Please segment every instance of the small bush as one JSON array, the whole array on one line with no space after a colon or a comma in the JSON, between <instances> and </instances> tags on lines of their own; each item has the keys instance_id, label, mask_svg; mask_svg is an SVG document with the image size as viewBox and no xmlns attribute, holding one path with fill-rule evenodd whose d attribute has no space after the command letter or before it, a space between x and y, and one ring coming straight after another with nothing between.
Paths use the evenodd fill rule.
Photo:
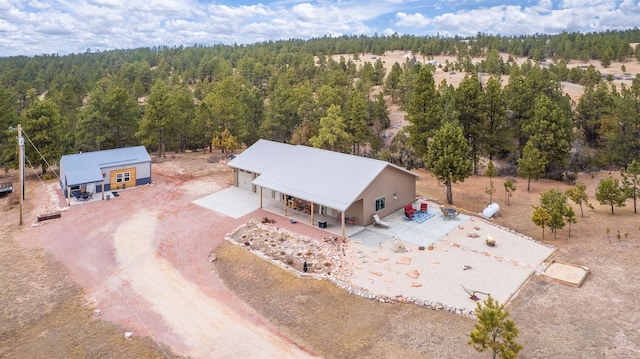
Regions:
<instances>
[{"instance_id":1,"label":"small bush","mask_svg":"<svg viewBox=\"0 0 640 359\"><path fill-rule=\"evenodd\" d=\"M568 184L575 185L578 175L576 172L567 172L565 175L565 180Z\"/></svg>"},{"instance_id":2,"label":"small bush","mask_svg":"<svg viewBox=\"0 0 640 359\"><path fill-rule=\"evenodd\" d=\"M48 181L54 178L53 174L47 173L43 175L42 178L43 181Z\"/></svg>"},{"instance_id":3,"label":"small bush","mask_svg":"<svg viewBox=\"0 0 640 359\"><path fill-rule=\"evenodd\" d=\"M564 171L556 169L548 172L545 177L548 179L554 180L557 181L562 181L564 178Z\"/></svg>"},{"instance_id":4,"label":"small bush","mask_svg":"<svg viewBox=\"0 0 640 359\"><path fill-rule=\"evenodd\" d=\"M497 168L496 172L497 176L501 177L505 176L510 177L515 177L517 174L517 165L510 163L505 163L507 164L502 164Z\"/></svg>"}]
</instances>

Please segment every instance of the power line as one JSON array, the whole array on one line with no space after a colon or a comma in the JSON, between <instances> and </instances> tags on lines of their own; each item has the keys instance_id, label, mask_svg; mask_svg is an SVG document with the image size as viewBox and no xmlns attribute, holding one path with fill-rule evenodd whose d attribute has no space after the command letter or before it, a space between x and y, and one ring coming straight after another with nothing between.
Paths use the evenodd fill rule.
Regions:
<instances>
[{"instance_id":1,"label":"power line","mask_svg":"<svg viewBox=\"0 0 640 359\"><path fill-rule=\"evenodd\" d=\"M171 358L156 338L135 309L130 303L125 296L113 283L112 278L100 263L87 245L85 240L80 235L73 224L69 220L68 218L64 217L66 222L80 241L85 249L101 272L106 277L108 286L120 296L126 305L147 332L149 336L155 343L166 358ZM84 212L98 229L99 233L109 240L113 241L113 238L106 234L103 229L83 206L80 206ZM23 131L23 134L31 144L43 160L59 180L61 181L59 175L55 172L35 145ZM41 177L36 173L36 175L43 186L45 184ZM35 170L35 169L29 160L29 165Z\"/></svg>"}]
</instances>

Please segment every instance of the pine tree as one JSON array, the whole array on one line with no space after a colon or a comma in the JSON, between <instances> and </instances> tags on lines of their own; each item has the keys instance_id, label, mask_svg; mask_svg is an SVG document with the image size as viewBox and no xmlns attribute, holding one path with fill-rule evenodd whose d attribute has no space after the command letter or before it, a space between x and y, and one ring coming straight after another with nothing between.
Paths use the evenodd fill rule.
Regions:
<instances>
[{"instance_id":1,"label":"pine tree","mask_svg":"<svg viewBox=\"0 0 640 359\"><path fill-rule=\"evenodd\" d=\"M518 161L518 173L519 175L528 179L527 191L530 192L530 185L531 179L539 179L544 173L546 162L545 158L541 155L540 151L534 146L532 142L527 142L524 148L522 157Z\"/></svg>"},{"instance_id":2,"label":"pine tree","mask_svg":"<svg viewBox=\"0 0 640 359\"><path fill-rule=\"evenodd\" d=\"M488 349L493 353L493 359L499 357L505 359L512 358L516 358L519 351L523 349L522 345L518 344L515 340L519 333L514 321L510 319L510 313L497 301L490 296L481 303L478 303L475 311L479 321L474 325L474 329L470 334L469 345L479 352L483 352Z\"/></svg>"},{"instance_id":3,"label":"pine tree","mask_svg":"<svg viewBox=\"0 0 640 359\"><path fill-rule=\"evenodd\" d=\"M461 182L471 175L472 167L471 161L469 158L469 149L462 132L462 128L450 123L445 123L441 129L436 132L430 145L424 160L425 166L433 173L437 180L445 184L447 193L447 202L453 205L453 199L451 187L452 183Z\"/></svg>"},{"instance_id":4,"label":"pine tree","mask_svg":"<svg viewBox=\"0 0 640 359\"><path fill-rule=\"evenodd\" d=\"M532 219L533 223L542 228L542 239L544 239L545 232L544 229L548 226L551 221L551 214L547 210L547 209L542 206L534 206L534 209Z\"/></svg>"},{"instance_id":5,"label":"pine tree","mask_svg":"<svg viewBox=\"0 0 640 359\"><path fill-rule=\"evenodd\" d=\"M637 200L640 193L640 164L637 160L633 160L633 162L628 166L626 170L621 173L623 178L623 185L628 198L632 198L634 207L634 213L637 213Z\"/></svg>"},{"instance_id":6,"label":"pine tree","mask_svg":"<svg viewBox=\"0 0 640 359\"><path fill-rule=\"evenodd\" d=\"M492 201L492 196L495 192L494 180L493 180L496 174L495 168L493 163L494 162L490 160L488 164L487 169L485 174L488 178L489 176L490 183L489 187L485 188L485 192L490 196L489 202L491 205Z\"/></svg>"},{"instance_id":7,"label":"pine tree","mask_svg":"<svg viewBox=\"0 0 640 359\"><path fill-rule=\"evenodd\" d=\"M573 212L570 206L567 205L567 197L565 193L555 189L550 189L541 194L539 207L544 209L544 211L550 216L543 218L547 220L545 224L551 229L555 240L557 231L557 229L563 228L566 223L565 221L570 211ZM573 213L573 217L575 217L575 213Z\"/></svg>"},{"instance_id":8,"label":"pine tree","mask_svg":"<svg viewBox=\"0 0 640 359\"><path fill-rule=\"evenodd\" d=\"M504 181L505 195L505 200L508 207L510 204L510 198L512 194L516 189L515 184L514 186L514 181L510 179L508 179Z\"/></svg>"},{"instance_id":9,"label":"pine tree","mask_svg":"<svg viewBox=\"0 0 640 359\"><path fill-rule=\"evenodd\" d=\"M584 217L582 204L583 206L583 202L587 207L592 208L591 204L588 203L588 196L586 192L586 185L583 183L577 183L575 187L569 189L565 192L569 199L570 199L575 203L579 205L581 212L581 217Z\"/></svg>"},{"instance_id":10,"label":"pine tree","mask_svg":"<svg viewBox=\"0 0 640 359\"><path fill-rule=\"evenodd\" d=\"M407 114L405 118L409 123L406 129L409 133L411 142L415 149L418 156L424 156L427 152L428 142L438 128L440 122L438 117L439 111L438 100L433 76L429 67L424 65L421 69L415 81L411 100L407 107Z\"/></svg>"},{"instance_id":11,"label":"pine tree","mask_svg":"<svg viewBox=\"0 0 640 359\"><path fill-rule=\"evenodd\" d=\"M611 209L611 214L614 214L614 206L621 207L626 206L625 202L627 197L623 186L618 179L610 177L602 180L599 184L596 190L595 196L599 203L603 205L610 205Z\"/></svg>"},{"instance_id":12,"label":"pine tree","mask_svg":"<svg viewBox=\"0 0 640 359\"><path fill-rule=\"evenodd\" d=\"M313 147L326 149L338 152L347 152L350 146L351 136L346 131L346 127L345 120L340 115L341 110L339 106L335 105L331 105L327 112L327 116L323 117L320 121L320 126L318 130L318 134L309 140Z\"/></svg>"}]
</instances>

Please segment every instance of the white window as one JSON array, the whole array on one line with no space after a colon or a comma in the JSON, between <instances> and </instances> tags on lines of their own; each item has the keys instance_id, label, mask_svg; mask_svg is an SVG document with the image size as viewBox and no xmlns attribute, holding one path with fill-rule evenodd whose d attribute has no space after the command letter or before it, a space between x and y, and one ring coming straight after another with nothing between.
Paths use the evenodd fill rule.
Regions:
<instances>
[{"instance_id":1,"label":"white window","mask_svg":"<svg viewBox=\"0 0 640 359\"><path fill-rule=\"evenodd\" d=\"M130 181L130 172L124 172L122 173L117 173L116 176L116 183L126 183Z\"/></svg>"},{"instance_id":2,"label":"white window","mask_svg":"<svg viewBox=\"0 0 640 359\"><path fill-rule=\"evenodd\" d=\"M375 210L376 212L381 210L385 208L385 198L384 196L377 199L376 198L375 205Z\"/></svg>"}]
</instances>

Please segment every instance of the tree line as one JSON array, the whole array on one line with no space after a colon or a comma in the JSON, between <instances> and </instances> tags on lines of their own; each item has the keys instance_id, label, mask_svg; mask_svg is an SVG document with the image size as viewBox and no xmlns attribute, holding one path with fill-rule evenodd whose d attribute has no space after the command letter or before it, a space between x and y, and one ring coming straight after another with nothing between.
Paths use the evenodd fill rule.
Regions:
<instances>
[{"instance_id":1,"label":"tree line","mask_svg":"<svg viewBox=\"0 0 640 359\"><path fill-rule=\"evenodd\" d=\"M613 59L626 60L635 54L629 43L640 37L640 31L636 29L619 32L520 37L478 36L469 39L407 36L354 36L270 42L244 46L204 46L119 50L63 56L49 55L0 59L0 142L3 165L15 165L15 133L4 129L22 123L25 133L37 143L41 153L53 163L64 153L99 150L142 144L162 156L164 152L219 148L232 150L240 144L249 145L261 138L383 158L408 168L424 166L430 142L446 122L460 128L468 153L471 169L477 172L482 158L505 160L500 172L523 169L526 178L545 176L560 179L567 171L604 166L625 166L640 153L636 102L640 94L640 79L636 78L631 86L614 87L593 67L567 69L566 59L589 49L615 48ZM419 60L434 54L455 54L457 60L438 65L438 71L463 71L467 75L456 89L445 82L435 84L432 76L436 68ZM406 110L410 126L386 148L381 134L389 126L388 107L392 102ZM381 59L363 61L359 56L391 50L410 50L414 56L392 66L388 74ZM587 86L583 96L576 105L561 90L561 81L573 81ZM33 150L26 153L34 166L40 162ZM554 58L550 65L534 55L536 49L541 50L543 59ZM561 56L555 48L580 49ZM519 66L512 58L521 56L531 58ZM331 57L333 53L355 54L348 59ZM506 50L513 56L505 61L497 52ZM502 83L501 74L510 75L507 85ZM522 50L507 48L522 43ZM585 150L572 153L576 146ZM558 46L568 40L572 45ZM600 55L590 53L590 60Z\"/></svg>"}]
</instances>

